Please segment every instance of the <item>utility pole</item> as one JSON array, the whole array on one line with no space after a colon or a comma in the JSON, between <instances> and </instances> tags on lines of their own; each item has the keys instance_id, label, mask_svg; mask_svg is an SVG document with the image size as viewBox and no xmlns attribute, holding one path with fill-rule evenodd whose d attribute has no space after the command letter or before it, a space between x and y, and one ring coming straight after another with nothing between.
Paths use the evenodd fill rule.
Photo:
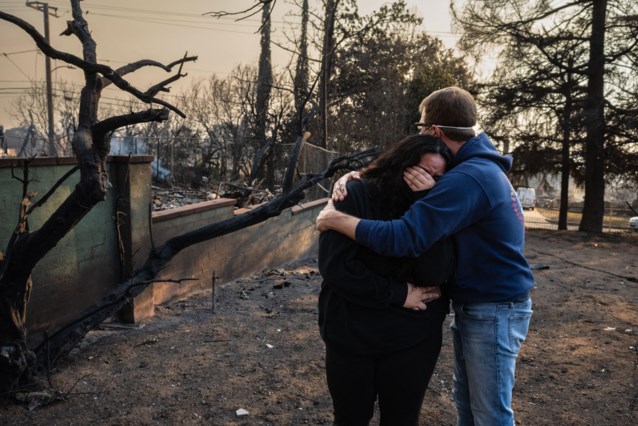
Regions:
<instances>
[{"instance_id":1,"label":"utility pole","mask_svg":"<svg viewBox=\"0 0 638 426\"><path fill-rule=\"evenodd\" d=\"M47 103L48 111L48 125L49 155L52 156L57 156L54 140L55 139L54 128L53 98L52 91L52 82L51 61L49 56L45 55L46 88ZM25 5L42 12L44 16L44 22L45 40L50 46L49 23L49 15L56 17L58 17L57 13L58 7L51 7L46 3L38 1L28 1Z\"/></svg>"}]
</instances>

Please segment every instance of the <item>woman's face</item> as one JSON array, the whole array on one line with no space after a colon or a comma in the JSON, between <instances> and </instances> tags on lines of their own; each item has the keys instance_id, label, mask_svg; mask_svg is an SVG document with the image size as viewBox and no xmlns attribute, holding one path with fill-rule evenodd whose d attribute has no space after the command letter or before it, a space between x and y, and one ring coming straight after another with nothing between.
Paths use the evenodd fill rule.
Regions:
<instances>
[{"instance_id":1,"label":"woman's face","mask_svg":"<svg viewBox=\"0 0 638 426\"><path fill-rule=\"evenodd\" d=\"M445 171L446 165L446 161L441 155L433 153L426 153L422 155L417 167L419 167L426 171L429 174L436 180L437 180L442 176Z\"/></svg>"}]
</instances>

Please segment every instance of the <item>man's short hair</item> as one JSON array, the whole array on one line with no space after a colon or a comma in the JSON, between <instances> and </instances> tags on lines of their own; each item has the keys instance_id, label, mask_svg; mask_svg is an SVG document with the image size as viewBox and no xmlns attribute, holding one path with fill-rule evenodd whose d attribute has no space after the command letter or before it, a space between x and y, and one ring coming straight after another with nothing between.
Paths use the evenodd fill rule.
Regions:
<instances>
[{"instance_id":1,"label":"man's short hair","mask_svg":"<svg viewBox=\"0 0 638 426\"><path fill-rule=\"evenodd\" d=\"M476 125L477 121L477 109L475 100L470 93L465 90L455 86L451 86L433 92L422 101L419 107L419 112L423 113L425 110L425 120L423 124L427 126L433 125L459 127L472 127ZM463 129L441 128L447 137L455 141L465 141L475 136L475 131L472 129Z\"/></svg>"}]
</instances>

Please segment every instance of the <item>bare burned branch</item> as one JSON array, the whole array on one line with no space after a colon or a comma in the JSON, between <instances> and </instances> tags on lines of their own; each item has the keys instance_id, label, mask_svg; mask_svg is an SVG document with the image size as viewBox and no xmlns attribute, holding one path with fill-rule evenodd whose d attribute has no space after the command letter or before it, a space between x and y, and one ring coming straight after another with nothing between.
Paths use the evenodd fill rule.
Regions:
<instances>
[{"instance_id":1,"label":"bare burned branch","mask_svg":"<svg viewBox=\"0 0 638 426\"><path fill-rule=\"evenodd\" d=\"M165 65L157 61L146 59L134 62L123 66L115 70L118 75L123 76L131 73L145 67L153 67L160 68L169 73L175 66L179 64L180 68L177 74L179 77L173 79L169 82L175 81L180 78L186 76L186 74L182 74L181 71L183 64L187 62L194 62L199 58L196 56L192 56L186 57L172 62L167 65ZM103 88L111 84L111 81L106 79L103 83ZM146 92L148 95L149 91Z\"/></svg>"},{"instance_id":2,"label":"bare burned branch","mask_svg":"<svg viewBox=\"0 0 638 426\"><path fill-rule=\"evenodd\" d=\"M188 52L186 52L184 58L180 59L168 64L166 67L170 70L176 65L180 65L180 67L177 73L181 73L184 63L193 61L193 62L197 60L199 56L188 56Z\"/></svg>"},{"instance_id":3,"label":"bare burned branch","mask_svg":"<svg viewBox=\"0 0 638 426\"><path fill-rule=\"evenodd\" d=\"M144 111L111 117L96 124L92 127L92 132L95 138L102 137L109 132L122 127L140 123L153 122L161 122L168 119L169 114L168 109L164 108L162 109L149 109Z\"/></svg>"},{"instance_id":4,"label":"bare burned branch","mask_svg":"<svg viewBox=\"0 0 638 426\"><path fill-rule=\"evenodd\" d=\"M187 74L175 74L175 75L149 88L145 93L148 97L153 97L159 92L170 92L170 89L166 87L169 84L180 79L181 78L187 76Z\"/></svg>"},{"instance_id":5,"label":"bare burned branch","mask_svg":"<svg viewBox=\"0 0 638 426\"><path fill-rule=\"evenodd\" d=\"M271 44L272 44L287 52L291 53L298 56L299 52L298 51L291 49L276 41L271 40ZM307 57L308 61L316 63L320 63L321 61L320 59L316 59L311 57Z\"/></svg>"},{"instance_id":6,"label":"bare burned branch","mask_svg":"<svg viewBox=\"0 0 638 426\"><path fill-rule=\"evenodd\" d=\"M143 59L123 66L115 70L118 75L123 76L130 73L138 70L145 67L153 67L160 68L167 72L171 71L170 67L161 63L158 61L146 59Z\"/></svg>"},{"instance_id":7,"label":"bare burned branch","mask_svg":"<svg viewBox=\"0 0 638 426\"><path fill-rule=\"evenodd\" d=\"M146 94L149 96L155 96L159 91L163 91L167 92L171 91L166 86L171 83L183 77L187 77L187 74L182 74L182 70L184 63L191 60L194 61L197 59L197 56L192 57L188 57L186 52L185 57L180 60L174 62L168 65L169 70L170 69L179 63L180 66L178 72L173 76L153 86L147 90Z\"/></svg>"},{"instance_id":8,"label":"bare burned branch","mask_svg":"<svg viewBox=\"0 0 638 426\"><path fill-rule=\"evenodd\" d=\"M216 18L219 18L227 16L241 16L235 20L236 22L244 20L252 17L263 11L268 6L267 16L267 20L262 20L262 23L259 27L256 32L257 33L261 32L264 27L264 23L270 20L271 14L274 7L276 3L276 0L260 0L249 8L242 11L234 12L228 12L224 11L218 12L208 12L203 15L209 15Z\"/></svg>"},{"instance_id":9,"label":"bare burned branch","mask_svg":"<svg viewBox=\"0 0 638 426\"><path fill-rule=\"evenodd\" d=\"M109 66L90 61L84 60L76 56L53 48L35 28L25 21L7 13L0 11L0 19L13 23L29 34L43 53L53 59L59 60L75 66L89 73L98 73L121 89L133 95L145 103L155 103L163 106L176 113L184 118L185 114L175 106L163 100L150 96L146 93L142 92L134 87ZM68 26L74 30L66 29L76 35L80 34L82 39L87 36L83 33L83 27L74 21L70 21ZM91 44L94 48L94 44L89 34L89 39L84 39L83 43ZM85 46L84 50L85 54L91 50Z\"/></svg>"},{"instance_id":10,"label":"bare burned branch","mask_svg":"<svg viewBox=\"0 0 638 426\"><path fill-rule=\"evenodd\" d=\"M254 4L250 7L244 10L233 12L220 11L218 12L208 12L203 15L208 15L215 18L219 18L229 16L241 16L236 21L244 20L253 16L262 11L262 9L268 5L273 0L259 0Z\"/></svg>"}]
</instances>

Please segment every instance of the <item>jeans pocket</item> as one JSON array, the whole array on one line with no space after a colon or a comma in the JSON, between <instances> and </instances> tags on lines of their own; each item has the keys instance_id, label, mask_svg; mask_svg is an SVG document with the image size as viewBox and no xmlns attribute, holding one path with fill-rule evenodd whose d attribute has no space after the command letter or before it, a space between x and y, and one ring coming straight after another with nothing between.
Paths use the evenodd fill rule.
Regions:
<instances>
[{"instance_id":1,"label":"jeans pocket","mask_svg":"<svg viewBox=\"0 0 638 426\"><path fill-rule=\"evenodd\" d=\"M525 340L528 332L531 316L531 312L530 314L511 316L509 319L509 344L511 352L517 355L520 350L522 344Z\"/></svg>"},{"instance_id":2,"label":"jeans pocket","mask_svg":"<svg viewBox=\"0 0 638 426\"><path fill-rule=\"evenodd\" d=\"M496 310L495 305L490 306L486 304L464 304L461 309L462 314L471 320L480 321L494 321L496 318Z\"/></svg>"}]
</instances>

